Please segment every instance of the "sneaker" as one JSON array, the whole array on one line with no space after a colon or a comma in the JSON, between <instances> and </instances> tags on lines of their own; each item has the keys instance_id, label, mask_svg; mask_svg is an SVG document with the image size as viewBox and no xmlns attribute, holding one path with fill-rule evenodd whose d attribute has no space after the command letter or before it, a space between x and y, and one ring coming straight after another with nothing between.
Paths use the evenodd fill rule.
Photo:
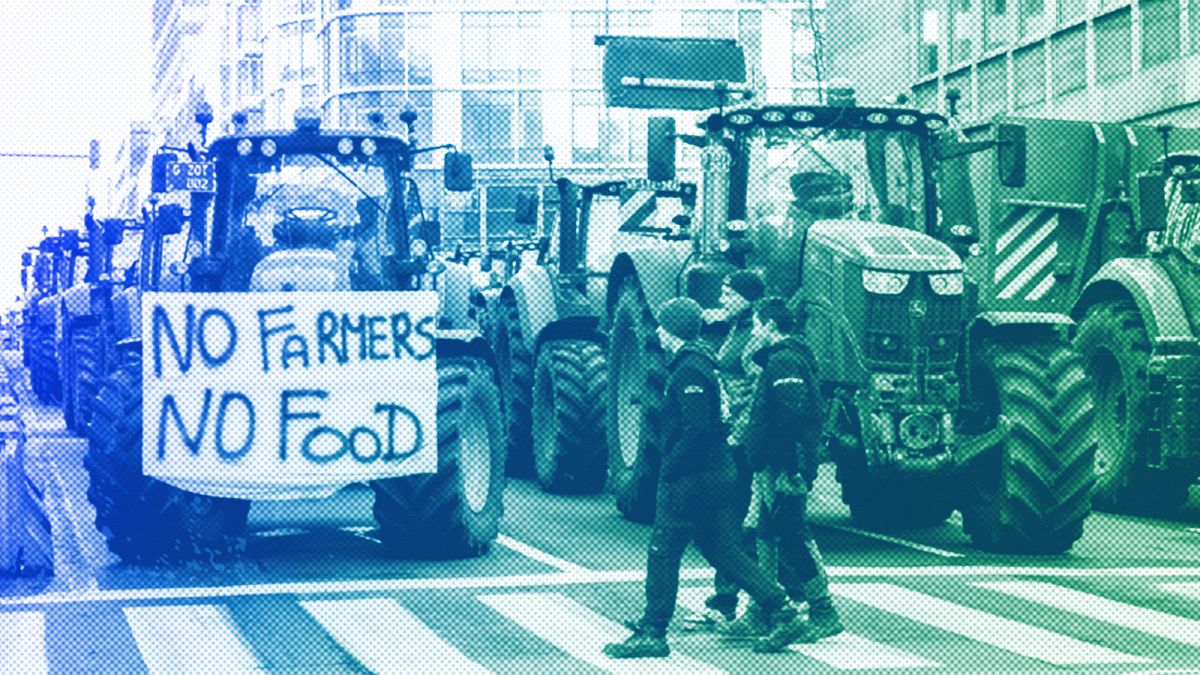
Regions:
<instances>
[{"instance_id":1,"label":"sneaker","mask_svg":"<svg viewBox=\"0 0 1200 675\"><path fill-rule=\"evenodd\" d=\"M693 613L686 616L681 619L683 629L689 631L697 632L695 631L719 630L733 622L736 617L730 615L715 609L709 608L700 613Z\"/></svg>"},{"instance_id":2,"label":"sneaker","mask_svg":"<svg viewBox=\"0 0 1200 675\"><path fill-rule=\"evenodd\" d=\"M768 635L771 631L772 625L770 619L762 609L756 604L751 603L743 614L735 620L724 625L716 627L718 634L723 638L729 640L752 640Z\"/></svg>"},{"instance_id":3,"label":"sneaker","mask_svg":"<svg viewBox=\"0 0 1200 675\"><path fill-rule=\"evenodd\" d=\"M617 659L656 658L665 658L670 656L670 648L665 638L640 632L636 632L623 642L607 644L603 649L603 653L610 658Z\"/></svg>"},{"instance_id":4,"label":"sneaker","mask_svg":"<svg viewBox=\"0 0 1200 675\"><path fill-rule=\"evenodd\" d=\"M805 619L796 614L786 622L777 623L770 634L757 640L753 650L760 653L783 652L790 644L809 644L844 632L844 628L836 612L827 612Z\"/></svg>"}]
</instances>

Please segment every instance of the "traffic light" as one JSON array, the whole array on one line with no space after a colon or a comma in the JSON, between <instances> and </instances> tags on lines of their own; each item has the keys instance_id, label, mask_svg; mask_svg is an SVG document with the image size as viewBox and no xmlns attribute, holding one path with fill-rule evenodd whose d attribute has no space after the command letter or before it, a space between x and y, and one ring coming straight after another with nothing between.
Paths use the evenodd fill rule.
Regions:
<instances>
[{"instance_id":1,"label":"traffic light","mask_svg":"<svg viewBox=\"0 0 1200 675\"><path fill-rule=\"evenodd\" d=\"M89 167L94 170L99 168L100 164L100 145L98 140L92 139L89 146Z\"/></svg>"}]
</instances>

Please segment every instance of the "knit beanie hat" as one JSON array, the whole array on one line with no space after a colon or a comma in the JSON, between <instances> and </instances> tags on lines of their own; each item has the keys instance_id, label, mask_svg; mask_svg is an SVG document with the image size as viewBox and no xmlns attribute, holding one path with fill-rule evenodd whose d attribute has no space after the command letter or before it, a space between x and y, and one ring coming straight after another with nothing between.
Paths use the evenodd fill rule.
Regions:
<instances>
[{"instance_id":1,"label":"knit beanie hat","mask_svg":"<svg viewBox=\"0 0 1200 675\"><path fill-rule=\"evenodd\" d=\"M765 284L761 277L757 274L753 272L745 270L741 270L731 274L727 282L728 286L748 301L753 303L760 299L765 293Z\"/></svg>"},{"instance_id":2,"label":"knit beanie hat","mask_svg":"<svg viewBox=\"0 0 1200 675\"><path fill-rule=\"evenodd\" d=\"M692 298L680 297L669 300L661 306L659 313L659 320L662 327L669 333L685 341L695 340L700 334L703 322L701 306Z\"/></svg>"}]
</instances>

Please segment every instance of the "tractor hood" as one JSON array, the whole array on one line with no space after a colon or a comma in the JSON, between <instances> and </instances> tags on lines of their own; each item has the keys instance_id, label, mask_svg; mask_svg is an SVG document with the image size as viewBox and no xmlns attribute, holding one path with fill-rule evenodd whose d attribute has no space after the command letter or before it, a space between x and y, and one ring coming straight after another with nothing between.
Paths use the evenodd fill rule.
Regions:
<instances>
[{"instance_id":1,"label":"tractor hood","mask_svg":"<svg viewBox=\"0 0 1200 675\"><path fill-rule=\"evenodd\" d=\"M853 220L822 220L814 223L808 230L807 246L823 248L837 256L861 268L910 272L940 272L959 271L963 269L961 259L949 246L923 233L886 224Z\"/></svg>"}]
</instances>

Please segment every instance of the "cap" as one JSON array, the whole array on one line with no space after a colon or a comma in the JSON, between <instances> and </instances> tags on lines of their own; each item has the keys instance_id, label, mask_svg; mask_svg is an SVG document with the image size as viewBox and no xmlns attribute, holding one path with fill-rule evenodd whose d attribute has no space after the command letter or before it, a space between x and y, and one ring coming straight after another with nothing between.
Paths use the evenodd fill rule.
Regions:
<instances>
[{"instance_id":1,"label":"cap","mask_svg":"<svg viewBox=\"0 0 1200 675\"><path fill-rule=\"evenodd\" d=\"M726 283L729 287L735 291L749 302L754 302L760 299L765 293L765 284L761 277L757 274L750 271L742 270L731 274Z\"/></svg>"},{"instance_id":2,"label":"cap","mask_svg":"<svg viewBox=\"0 0 1200 675\"><path fill-rule=\"evenodd\" d=\"M659 321L662 327L669 333L685 341L690 341L699 337L703 324L701 306L692 298L680 297L669 300L661 306L659 313Z\"/></svg>"}]
</instances>

